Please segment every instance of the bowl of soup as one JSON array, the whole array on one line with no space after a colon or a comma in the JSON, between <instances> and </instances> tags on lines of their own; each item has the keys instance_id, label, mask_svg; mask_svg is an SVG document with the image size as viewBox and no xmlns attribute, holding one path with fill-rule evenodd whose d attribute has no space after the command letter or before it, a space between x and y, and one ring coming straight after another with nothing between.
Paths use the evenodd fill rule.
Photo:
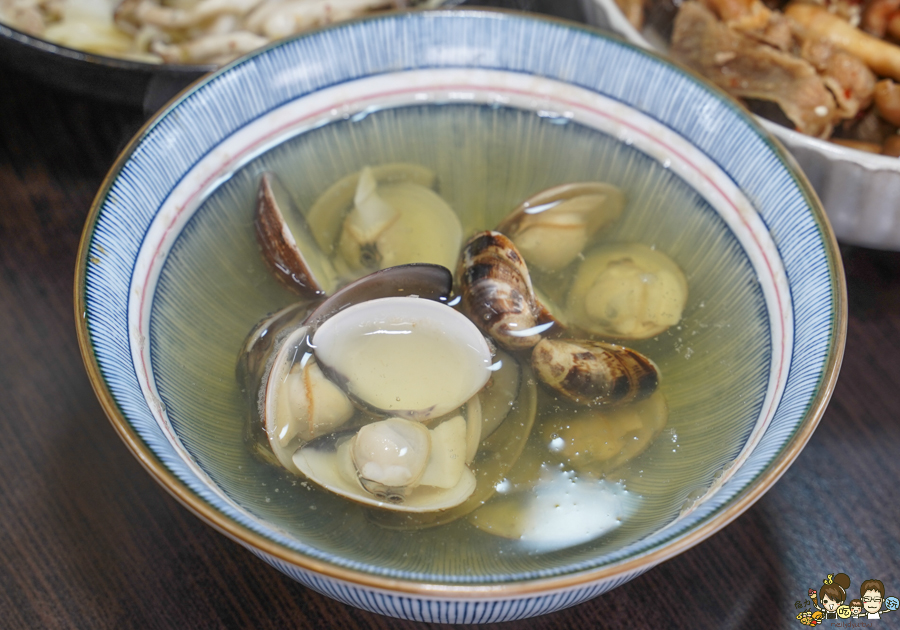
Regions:
<instances>
[{"instance_id":1,"label":"bowl of soup","mask_svg":"<svg viewBox=\"0 0 900 630\"><path fill-rule=\"evenodd\" d=\"M711 535L745 510L776 481L810 438L834 387L845 338L846 292L834 238L816 196L792 160L733 100L652 53L580 25L510 13L477 10L389 15L343 24L276 44L204 80L157 115L125 149L99 193L83 233L75 289L79 337L88 373L113 426L152 476L193 512L285 574L337 600L386 615L446 623L503 621L546 613L598 596Z\"/></svg>"}]
</instances>

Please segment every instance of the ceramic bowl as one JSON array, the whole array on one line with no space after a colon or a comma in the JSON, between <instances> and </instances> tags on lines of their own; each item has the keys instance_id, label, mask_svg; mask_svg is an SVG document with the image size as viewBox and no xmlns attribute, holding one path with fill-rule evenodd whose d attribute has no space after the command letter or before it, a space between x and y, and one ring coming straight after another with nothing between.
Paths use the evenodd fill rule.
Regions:
<instances>
[{"instance_id":1,"label":"ceramic bowl","mask_svg":"<svg viewBox=\"0 0 900 630\"><path fill-rule=\"evenodd\" d=\"M778 479L805 445L824 410L835 381L845 338L845 286L833 236L815 195L795 163L737 103L658 56L581 25L511 13L467 10L390 15L336 26L272 46L207 77L161 112L130 142L99 191L82 238L75 289L79 338L89 376L114 427L151 475L196 515L290 577L337 600L386 615L446 623L496 622L547 613L598 596L708 537L742 513ZM415 162L437 172L438 191L458 213L466 233L492 226L525 197L552 185L579 180L609 181L627 192L626 212L602 240L641 242L669 254L685 272L691 290L680 325L634 346L658 362L669 410L668 425L643 454L579 489L589 494L581 504L570 493L565 510L530 505L531 529L508 540L483 532L468 517L437 527L409 531L386 522L384 512L348 502L255 457L247 440L249 407L234 376L242 341L261 317L296 300L267 271L254 236L253 207L261 171L276 171L304 210L335 180L367 164ZM532 434L540 444L544 424L557 421L552 413L538 418ZM601 504L615 492L611 513Z\"/></svg>"},{"instance_id":2,"label":"ceramic bowl","mask_svg":"<svg viewBox=\"0 0 900 630\"><path fill-rule=\"evenodd\" d=\"M797 160L822 201L838 239L845 243L890 250L900 249L900 207L896 202L900 189L900 159L867 153L808 136L759 117L759 123L783 143ZM587 22L593 25L614 31L633 44L662 52L667 49L667 41L650 27L640 32L629 22L613 0L580 0Z\"/></svg>"}]
</instances>

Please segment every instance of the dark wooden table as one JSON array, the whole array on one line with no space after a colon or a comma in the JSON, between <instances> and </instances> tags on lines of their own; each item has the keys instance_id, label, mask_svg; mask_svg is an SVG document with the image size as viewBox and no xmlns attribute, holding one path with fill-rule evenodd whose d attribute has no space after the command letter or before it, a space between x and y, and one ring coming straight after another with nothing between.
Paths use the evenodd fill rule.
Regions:
<instances>
[{"instance_id":1,"label":"dark wooden table","mask_svg":"<svg viewBox=\"0 0 900 630\"><path fill-rule=\"evenodd\" d=\"M0 628L174 629L195 628L417 628L425 625L394 620L345 606L298 585L200 522L152 481L122 444L102 412L84 372L76 341L72 297L74 263L81 230L95 191L119 150L142 122L143 112L54 91L0 66ZM829 409L806 449L773 489L729 527L694 548L612 592L574 608L502 627L547 629L608 627L697 628L801 627L794 617L809 588L819 588L826 573L844 572L852 576L851 596L865 578L882 579L890 595L900 595L900 514L897 489L900 484L900 254L847 247L843 249L850 295L849 335L842 373ZM900 611L873 624L900 628Z\"/></svg>"}]
</instances>

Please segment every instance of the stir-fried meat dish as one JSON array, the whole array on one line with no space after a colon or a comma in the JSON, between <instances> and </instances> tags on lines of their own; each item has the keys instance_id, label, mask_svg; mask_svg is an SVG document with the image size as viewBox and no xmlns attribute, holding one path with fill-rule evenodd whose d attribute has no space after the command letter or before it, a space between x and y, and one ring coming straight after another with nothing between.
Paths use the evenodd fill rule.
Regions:
<instances>
[{"instance_id":1,"label":"stir-fried meat dish","mask_svg":"<svg viewBox=\"0 0 900 630\"><path fill-rule=\"evenodd\" d=\"M866 151L900 157L900 83L900 45L900 0L872 0L864 5L845 0L825 5L794 1L776 8L757 0L685 0L679 4L672 26L670 54L744 102L756 112L808 134ZM638 13L636 27L644 15Z\"/></svg>"}]
</instances>

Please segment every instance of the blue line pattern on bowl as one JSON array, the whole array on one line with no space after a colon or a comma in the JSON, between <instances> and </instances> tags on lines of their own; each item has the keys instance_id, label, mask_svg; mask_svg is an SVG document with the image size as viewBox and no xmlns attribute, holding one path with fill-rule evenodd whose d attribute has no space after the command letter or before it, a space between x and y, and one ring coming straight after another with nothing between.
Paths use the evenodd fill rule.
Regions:
<instances>
[{"instance_id":1,"label":"blue line pattern on bowl","mask_svg":"<svg viewBox=\"0 0 900 630\"><path fill-rule=\"evenodd\" d=\"M476 624L503 622L546 614L576 605L609 591L640 575L650 567L620 575L614 578L580 588L518 598L503 599L441 600L437 599L427 600L360 588L342 581L324 578L250 548L254 554L291 578L320 593L349 605L388 616L431 623L453 623Z\"/></svg>"},{"instance_id":2,"label":"blue line pattern on bowl","mask_svg":"<svg viewBox=\"0 0 900 630\"><path fill-rule=\"evenodd\" d=\"M779 248L792 289L796 327L788 384L771 425L743 467L712 497L687 516L644 540L599 559L524 576L529 579L557 576L598 568L645 553L681 536L717 513L742 491L774 460L800 425L818 391L834 336L833 323L836 298L822 228L808 211L809 200L780 155L745 114L692 77L650 55L588 30L506 14L458 12L388 16L344 25L279 44L243 60L199 86L148 129L120 171L103 202L90 240L85 295L88 327L99 367L119 408L147 446L171 472L202 499L243 526L283 546L347 568L378 574L377 567L358 566L317 552L236 512L200 481L178 457L148 410L132 365L126 318L130 277L141 240L160 205L185 172L221 140L273 108L318 89L370 75L412 68L477 67L528 73L567 81L624 102L659 120L693 142L729 174L756 206ZM488 615L491 620L514 618L499 610ZM574 602L539 605L539 613ZM319 590L332 582L316 576ZM392 598L389 608L400 604Z\"/></svg>"}]
</instances>

